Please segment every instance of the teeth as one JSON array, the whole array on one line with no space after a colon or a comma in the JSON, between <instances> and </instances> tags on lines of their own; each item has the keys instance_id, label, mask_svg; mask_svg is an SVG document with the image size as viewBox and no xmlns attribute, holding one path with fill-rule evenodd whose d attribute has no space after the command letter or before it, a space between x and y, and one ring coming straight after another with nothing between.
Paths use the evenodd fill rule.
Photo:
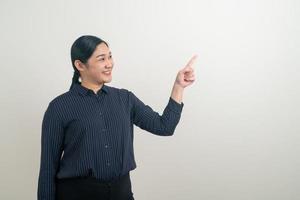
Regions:
<instances>
[{"instance_id":1,"label":"teeth","mask_svg":"<svg viewBox=\"0 0 300 200\"><path fill-rule=\"evenodd\" d=\"M108 74L109 76L110 72L111 71L107 72L103 72L104 74Z\"/></svg>"}]
</instances>

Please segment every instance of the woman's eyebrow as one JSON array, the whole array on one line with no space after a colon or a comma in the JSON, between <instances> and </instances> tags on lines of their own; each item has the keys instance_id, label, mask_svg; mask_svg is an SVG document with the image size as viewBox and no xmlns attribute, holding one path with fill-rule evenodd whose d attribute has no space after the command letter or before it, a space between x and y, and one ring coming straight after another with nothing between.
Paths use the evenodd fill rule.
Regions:
<instances>
[{"instance_id":1,"label":"woman's eyebrow","mask_svg":"<svg viewBox=\"0 0 300 200\"><path fill-rule=\"evenodd\" d=\"M101 56L105 56L107 54L99 54L101 55L97 55L96 58L100 57ZM111 55L111 52L108 53Z\"/></svg>"}]
</instances>

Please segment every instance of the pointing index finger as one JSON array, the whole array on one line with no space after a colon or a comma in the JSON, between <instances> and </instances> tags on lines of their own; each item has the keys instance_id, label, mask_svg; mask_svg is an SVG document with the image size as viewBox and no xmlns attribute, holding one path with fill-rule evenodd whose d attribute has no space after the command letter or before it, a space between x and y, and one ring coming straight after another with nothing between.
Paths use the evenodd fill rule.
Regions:
<instances>
[{"instance_id":1,"label":"pointing index finger","mask_svg":"<svg viewBox=\"0 0 300 200\"><path fill-rule=\"evenodd\" d=\"M189 61L187 65L185 66L187 67L191 67L195 61L197 57L197 55L194 55Z\"/></svg>"}]
</instances>

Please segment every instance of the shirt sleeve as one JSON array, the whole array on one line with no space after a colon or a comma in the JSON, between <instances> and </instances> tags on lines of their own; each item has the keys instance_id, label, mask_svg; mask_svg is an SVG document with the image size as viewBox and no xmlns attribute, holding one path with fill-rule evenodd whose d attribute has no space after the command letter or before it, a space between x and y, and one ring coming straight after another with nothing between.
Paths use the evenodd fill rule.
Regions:
<instances>
[{"instance_id":1,"label":"shirt sleeve","mask_svg":"<svg viewBox=\"0 0 300 200\"><path fill-rule=\"evenodd\" d=\"M170 97L162 115L155 111L148 105L143 103L133 92L129 91L129 99L131 107L131 118L134 124L142 129L150 132L156 135L167 136L173 135L176 127L180 119L182 111L184 104L183 102L179 103Z\"/></svg>"},{"instance_id":2,"label":"shirt sleeve","mask_svg":"<svg viewBox=\"0 0 300 200\"><path fill-rule=\"evenodd\" d=\"M46 111L44 115L42 123L41 145L40 168L38 182L38 188L37 192L38 200L55 200L55 191L56 187L55 182L56 173L59 167L59 163L63 148L62 149L64 131L63 127L62 122L59 117L58 109L55 109L54 105L50 102Z\"/></svg>"}]
</instances>

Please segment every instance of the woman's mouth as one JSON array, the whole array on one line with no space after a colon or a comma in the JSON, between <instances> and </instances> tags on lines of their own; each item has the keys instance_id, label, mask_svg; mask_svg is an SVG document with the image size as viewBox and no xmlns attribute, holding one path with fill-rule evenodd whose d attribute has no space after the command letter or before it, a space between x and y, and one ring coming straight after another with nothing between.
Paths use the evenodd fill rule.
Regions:
<instances>
[{"instance_id":1,"label":"woman's mouth","mask_svg":"<svg viewBox=\"0 0 300 200\"><path fill-rule=\"evenodd\" d=\"M107 71L105 72L102 73L106 75L111 75L111 71Z\"/></svg>"}]
</instances>

